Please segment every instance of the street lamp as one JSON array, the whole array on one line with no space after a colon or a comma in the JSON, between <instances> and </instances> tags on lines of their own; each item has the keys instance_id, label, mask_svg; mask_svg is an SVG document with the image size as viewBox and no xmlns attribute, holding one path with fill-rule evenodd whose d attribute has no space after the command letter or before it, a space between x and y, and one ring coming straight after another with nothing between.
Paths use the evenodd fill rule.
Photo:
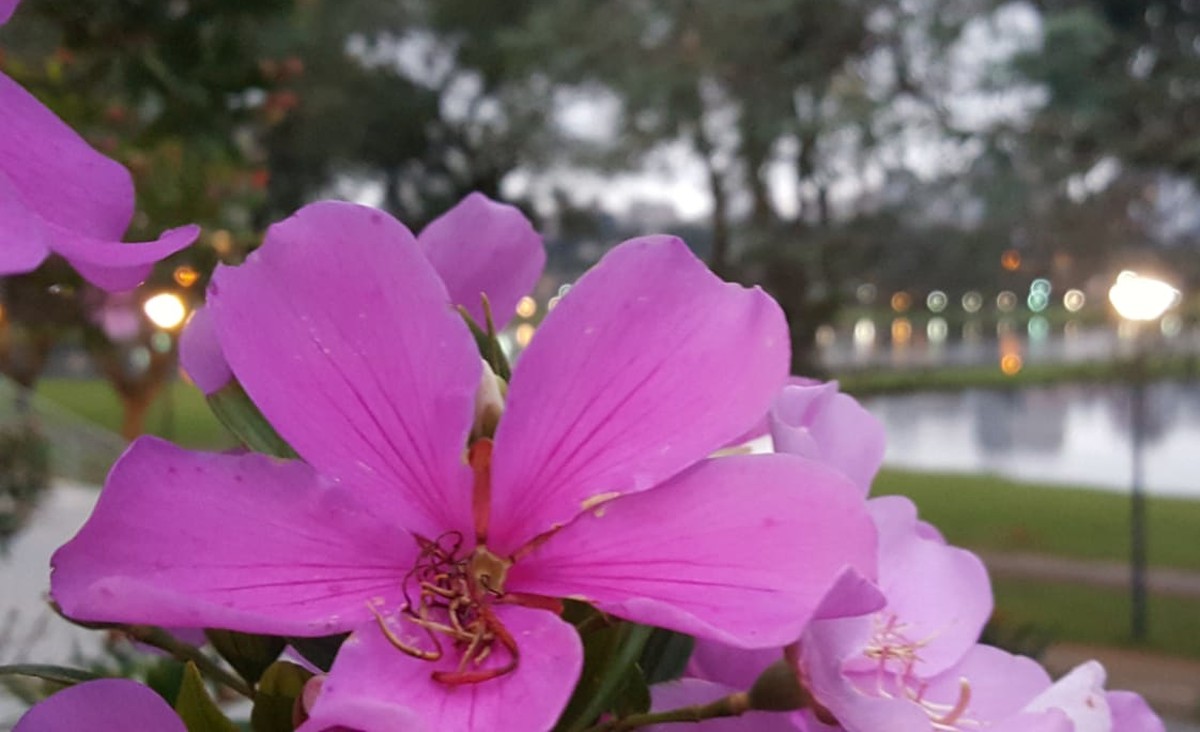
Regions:
<instances>
[{"instance_id":1,"label":"street lamp","mask_svg":"<svg viewBox=\"0 0 1200 732\"><path fill-rule=\"evenodd\" d=\"M187 305L179 295L172 292L161 292L148 298L143 304L143 312L150 321L161 330L168 339L168 346L173 353L175 348L174 333L185 321L189 313ZM163 434L169 439L173 438L175 417L174 412L172 376L168 375L163 396Z\"/></svg>"},{"instance_id":2,"label":"street lamp","mask_svg":"<svg viewBox=\"0 0 1200 732\"><path fill-rule=\"evenodd\" d=\"M1109 291L1109 300L1119 315L1134 327L1134 351L1133 372L1130 379L1131 411L1131 628L1134 640L1144 640L1147 628L1145 498L1143 480L1143 451L1145 431L1145 352L1140 343L1139 324L1156 321L1181 298L1179 291L1167 283L1129 271L1122 271Z\"/></svg>"},{"instance_id":3,"label":"street lamp","mask_svg":"<svg viewBox=\"0 0 1200 732\"><path fill-rule=\"evenodd\" d=\"M149 320L155 325L165 330L172 330L180 326L186 318L189 310L181 297L171 292L162 292L147 299L143 305L143 311Z\"/></svg>"}]
</instances>

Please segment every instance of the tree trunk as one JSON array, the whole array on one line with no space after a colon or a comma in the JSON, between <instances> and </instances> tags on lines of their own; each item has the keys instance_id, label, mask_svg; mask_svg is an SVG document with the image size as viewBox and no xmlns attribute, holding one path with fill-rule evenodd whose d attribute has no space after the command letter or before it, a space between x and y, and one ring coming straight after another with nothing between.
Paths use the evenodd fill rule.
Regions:
<instances>
[{"instance_id":1,"label":"tree trunk","mask_svg":"<svg viewBox=\"0 0 1200 732\"><path fill-rule=\"evenodd\" d=\"M728 226L728 198L723 179L714 159L714 151L711 143L703 129L702 122L698 120L696 128L696 145L705 162L710 190L713 197L712 228L712 247L709 258L709 266L716 275L722 276L730 270L730 234Z\"/></svg>"},{"instance_id":2,"label":"tree trunk","mask_svg":"<svg viewBox=\"0 0 1200 732\"><path fill-rule=\"evenodd\" d=\"M148 412L153 400L152 394L148 397L144 394L132 397L121 396L123 411L121 430L122 437L131 441L143 433Z\"/></svg>"}]
</instances>

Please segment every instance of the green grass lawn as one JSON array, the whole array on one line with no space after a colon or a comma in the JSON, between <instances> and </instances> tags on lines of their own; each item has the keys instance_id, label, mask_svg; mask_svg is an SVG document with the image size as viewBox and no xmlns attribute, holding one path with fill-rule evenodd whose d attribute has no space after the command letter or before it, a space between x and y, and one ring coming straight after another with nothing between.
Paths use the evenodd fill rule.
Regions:
<instances>
[{"instance_id":1,"label":"green grass lawn","mask_svg":"<svg viewBox=\"0 0 1200 732\"><path fill-rule=\"evenodd\" d=\"M1008 578L992 580L997 605L993 618L1007 628L1032 627L1037 634L1051 641L1067 641L1104 646L1136 647L1170 655L1200 659L1200 601L1186 598L1152 596L1148 598L1148 637L1143 644L1134 644L1130 631L1130 594L1123 590Z\"/></svg>"},{"instance_id":2,"label":"green grass lawn","mask_svg":"<svg viewBox=\"0 0 1200 732\"><path fill-rule=\"evenodd\" d=\"M950 541L977 550L1039 552L1087 559L1127 560L1129 556L1129 498L1127 494L1015 482L993 476L915 473L885 469L876 480L874 494L904 494L917 503L922 517L939 527ZM1152 565L1200 570L1200 500L1149 497L1147 504L1148 559Z\"/></svg>"},{"instance_id":3,"label":"green grass lawn","mask_svg":"<svg viewBox=\"0 0 1200 732\"><path fill-rule=\"evenodd\" d=\"M236 442L210 411L201 392L192 385L177 380L171 386L169 405L164 391L155 402L146 418L146 431L174 441L190 448L220 450L233 446ZM42 379L37 388L38 395L54 401L65 408L105 429L115 433L119 432L122 412L119 400L108 383L96 380L57 379Z\"/></svg>"}]
</instances>

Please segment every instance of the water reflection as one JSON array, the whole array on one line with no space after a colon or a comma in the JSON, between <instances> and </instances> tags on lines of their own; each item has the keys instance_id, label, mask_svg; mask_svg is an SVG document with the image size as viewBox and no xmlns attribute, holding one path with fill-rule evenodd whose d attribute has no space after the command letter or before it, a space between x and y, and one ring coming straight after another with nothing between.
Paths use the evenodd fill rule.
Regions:
<instances>
[{"instance_id":1,"label":"water reflection","mask_svg":"<svg viewBox=\"0 0 1200 732\"><path fill-rule=\"evenodd\" d=\"M1093 486L1121 491L1128 490L1130 471L1129 389L1121 387L1060 386L1012 391L971 390L952 394L915 394L865 399L866 406L883 421L890 437L886 460L889 465L925 470L995 473L1021 480ZM1200 384L1160 383L1147 387L1146 456L1146 483L1150 493L1200 496Z\"/></svg>"}]
</instances>

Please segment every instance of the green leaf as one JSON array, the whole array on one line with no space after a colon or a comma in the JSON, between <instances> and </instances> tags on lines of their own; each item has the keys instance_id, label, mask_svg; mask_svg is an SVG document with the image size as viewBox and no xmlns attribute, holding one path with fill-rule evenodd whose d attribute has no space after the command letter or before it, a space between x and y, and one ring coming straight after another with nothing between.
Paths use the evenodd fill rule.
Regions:
<instances>
[{"instance_id":1,"label":"green leaf","mask_svg":"<svg viewBox=\"0 0 1200 732\"><path fill-rule=\"evenodd\" d=\"M303 658L324 671L329 671L340 647L349 635L349 633L317 638L290 637L286 640Z\"/></svg>"},{"instance_id":2,"label":"green leaf","mask_svg":"<svg viewBox=\"0 0 1200 732\"><path fill-rule=\"evenodd\" d=\"M624 686L615 696L612 708L618 718L648 712L652 702L649 686L640 665L635 663L630 669L625 678Z\"/></svg>"},{"instance_id":3,"label":"green leaf","mask_svg":"<svg viewBox=\"0 0 1200 732\"><path fill-rule=\"evenodd\" d=\"M279 661L270 666L261 677L257 691L251 717L251 725L254 732L292 732L294 725L293 720L297 702L301 695L305 684L314 674L299 666L285 661Z\"/></svg>"},{"instance_id":4,"label":"green leaf","mask_svg":"<svg viewBox=\"0 0 1200 732\"><path fill-rule=\"evenodd\" d=\"M182 684L174 707L176 712L180 716L189 732L238 732L237 728L222 712L210 696L203 680L195 665L189 662L186 667Z\"/></svg>"},{"instance_id":5,"label":"green leaf","mask_svg":"<svg viewBox=\"0 0 1200 732\"><path fill-rule=\"evenodd\" d=\"M247 447L254 451L282 458L293 458L297 455L278 434L250 399L239 383L234 381L207 397L208 405L217 418Z\"/></svg>"},{"instance_id":6,"label":"green leaf","mask_svg":"<svg viewBox=\"0 0 1200 732\"><path fill-rule=\"evenodd\" d=\"M286 646L286 639L279 637L244 633L218 629L206 629L205 634L215 650L252 686L258 683L263 674L278 658Z\"/></svg>"},{"instance_id":7,"label":"green leaf","mask_svg":"<svg viewBox=\"0 0 1200 732\"><path fill-rule=\"evenodd\" d=\"M0 665L0 676L15 675L33 677L59 684L68 686L105 677L87 670L53 665L39 664L14 664L12 665Z\"/></svg>"},{"instance_id":8,"label":"green leaf","mask_svg":"<svg viewBox=\"0 0 1200 732\"><path fill-rule=\"evenodd\" d=\"M691 636L657 627L652 633L643 651L639 664L644 672L647 683L655 684L676 679L681 676L693 651L695 642Z\"/></svg>"},{"instance_id":9,"label":"green leaf","mask_svg":"<svg viewBox=\"0 0 1200 732\"><path fill-rule=\"evenodd\" d=\"M636 680L631 682L629 676L641 673L635 666L652 628L629 623L595 627L583 634L584 665L578 685L555 729L567 732L577 732L588 727L604 712L616 708L616 700L623 691L631 687L636 694Z\"/></svg>"}]
</instances>

